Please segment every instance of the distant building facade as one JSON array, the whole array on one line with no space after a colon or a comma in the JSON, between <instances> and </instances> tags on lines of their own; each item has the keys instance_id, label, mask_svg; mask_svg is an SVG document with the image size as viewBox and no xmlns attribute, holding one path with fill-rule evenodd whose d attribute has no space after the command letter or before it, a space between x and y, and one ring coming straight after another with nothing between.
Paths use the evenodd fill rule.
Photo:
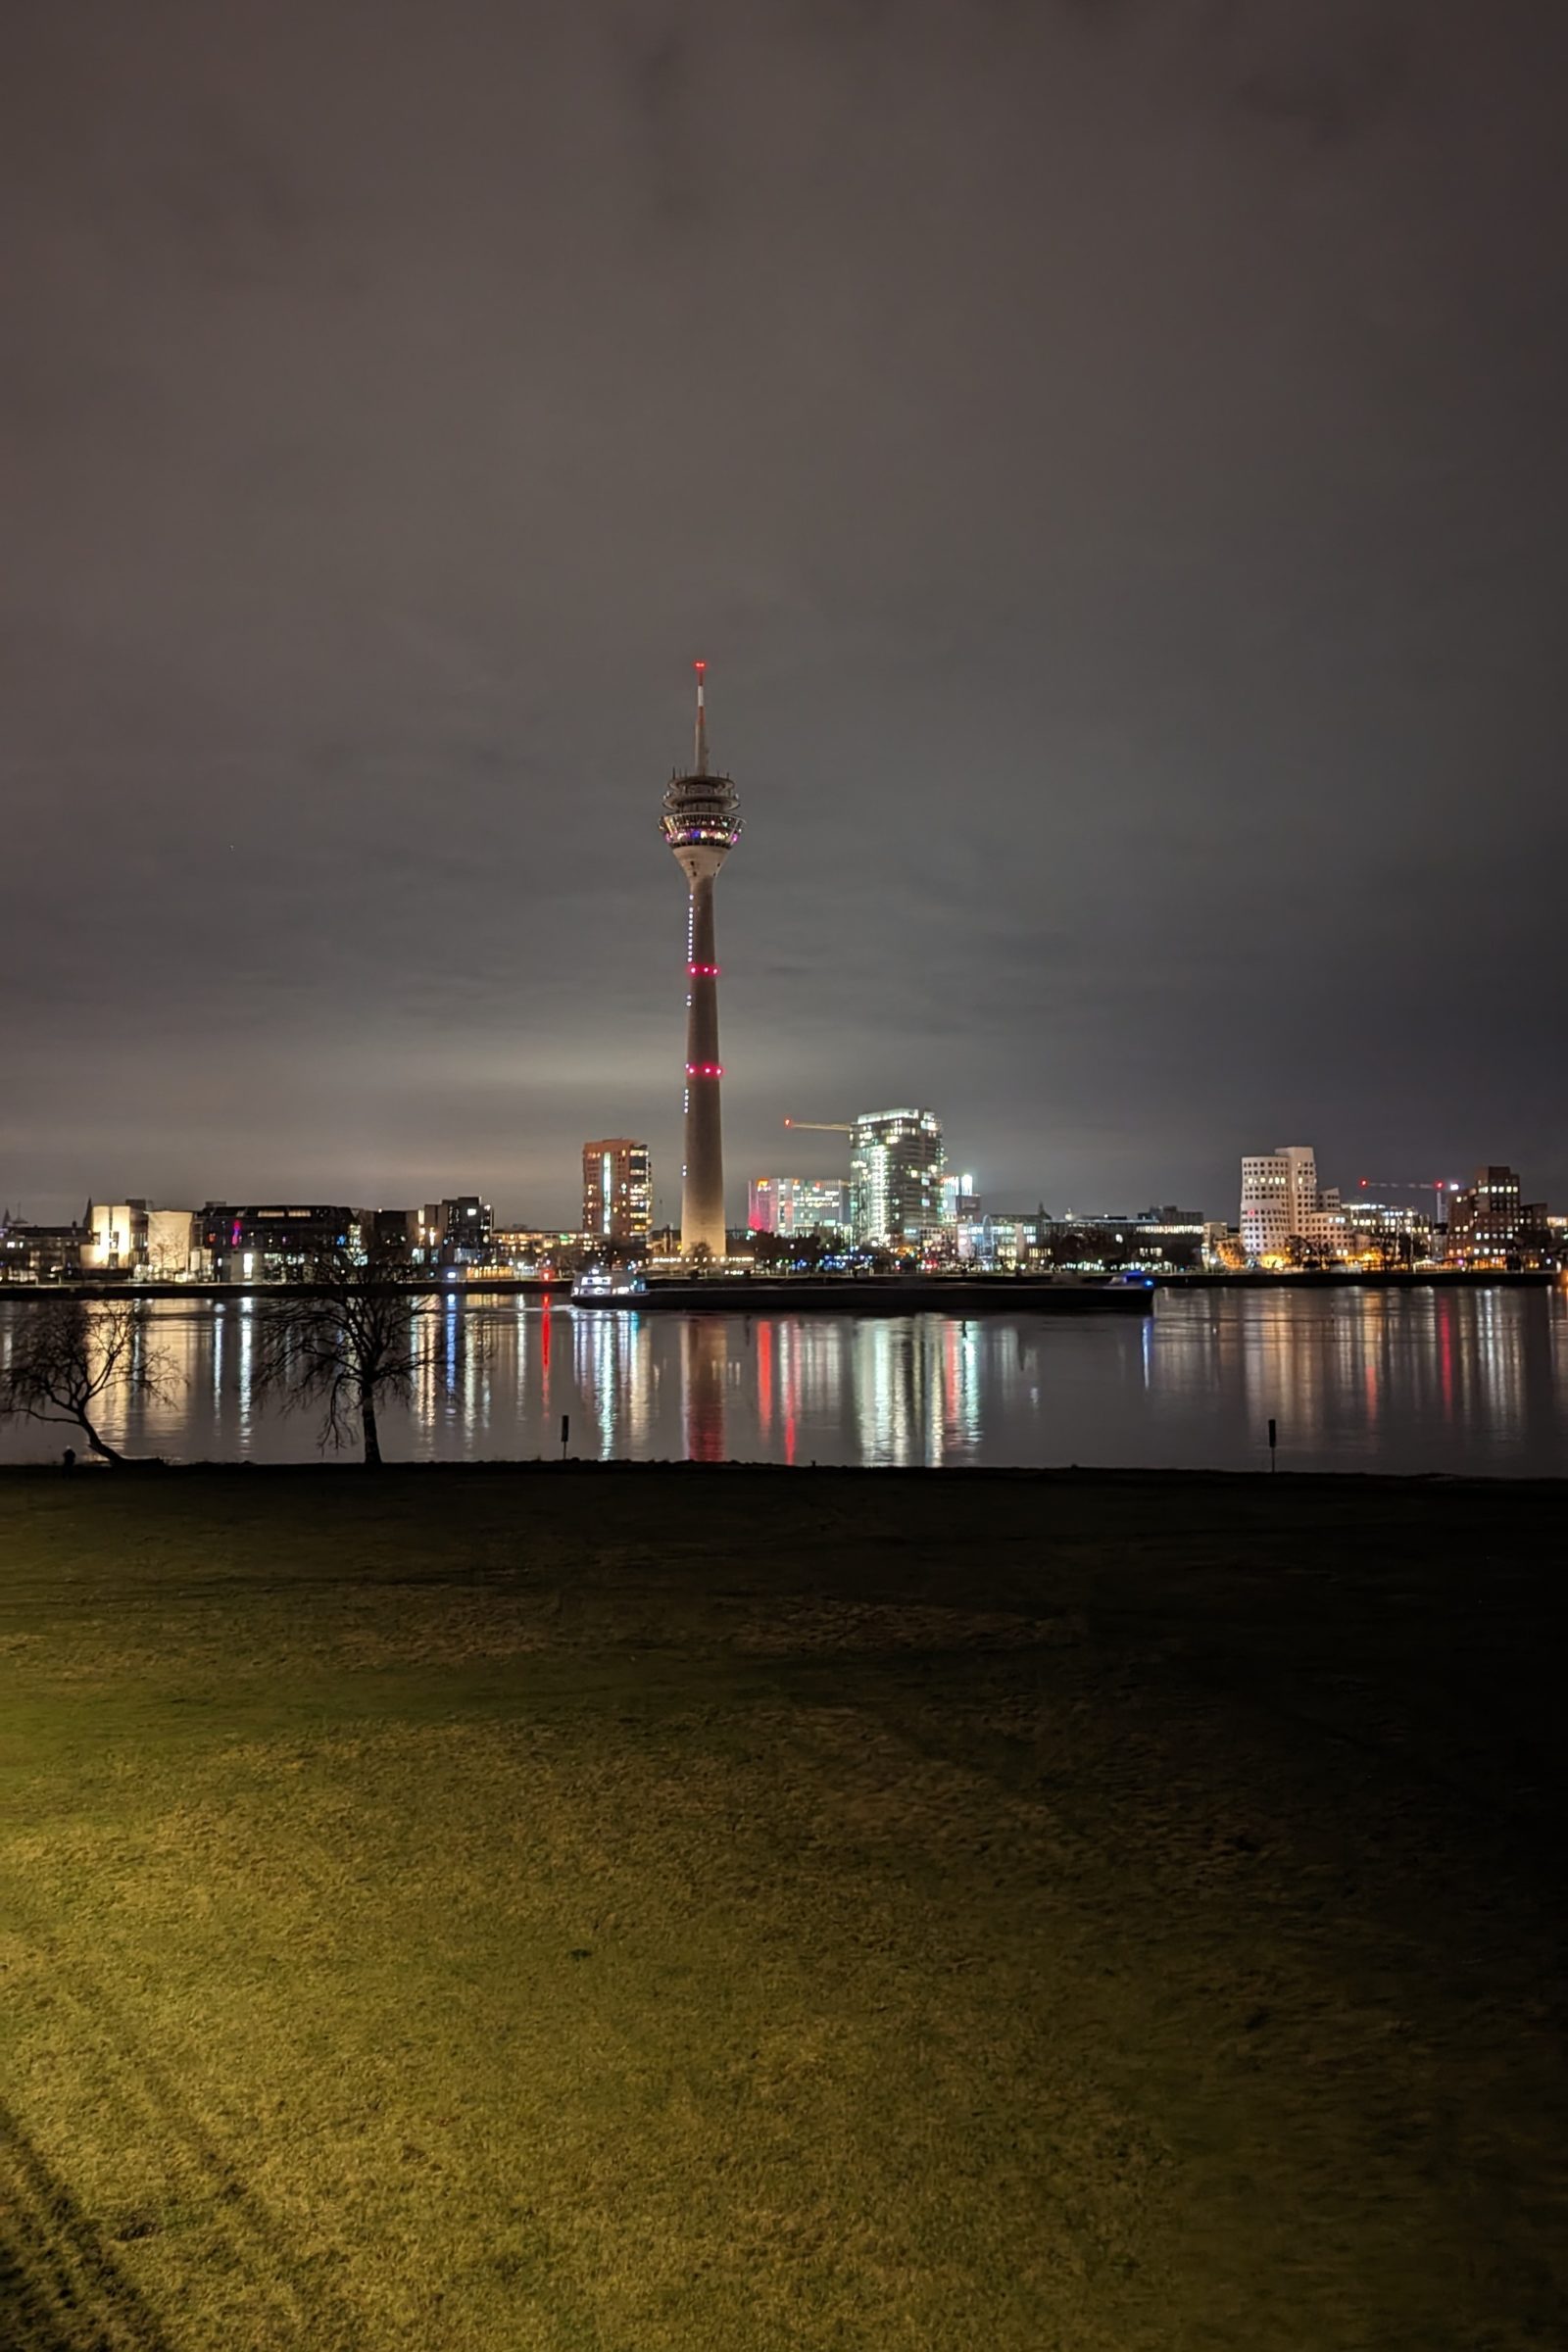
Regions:
<instances>
[{"instance_id":1,"label":"distant building facade","mask_svg":"<svg viewBox=\"0 0 1568 2352\"><path fill-rule=\"evenodd\" d=\"M182 1280L192 1271L196 1243L196 1213L191 1209L149 1206L147 1214L145 1270L149 1278L160 1281Z\"/></svg>"},{"instance_id":2,"label":"distant building facade","mask_svg":"<svg viewBox=\"0 0 1568 2352\"><path fill-rule=\"evenodd\" d=\"M583 1199L582 1231L590 1241L622 1244L647 1240L652 1228L653 1189L651 1152L646 1143L622 1137L586 1142L582 1153Z\"/></svg>"},{"instance_id":3,"label":"distant building facade","mask_svg":"<svg viewBox=\"0 0 1568 2352\"><path fill-rule=\"evenodd\" d=\"M415 1247L416 1262L450 1269L488 1264L491 1256L492 1205L476 1196L460 1196L425 1204L420 1212Z\"/></svg>"},{"instance_id":4,"label":"distant building facade","mask_svg":"<svg viewBox=\"0 0 1568 2352\"><path fill-rule=\"evenodd\" d=\"M1130 1215L1105 1212L1053 1216L1046 1209L987 1212L972 1225L959 1226L959 1259L993 1272L1005 1273L1055 1269L1106 1271L1125 1268L1195 1271L1203 1264L1206 1227L1200 1212L1166 1204Z\"/></svg>"},{"instance_id":5,"label":"distant building facade","mask_svg":"<svg viewBox=\"0 0 1568 2352\"><path fill-rule=\"evenodd\" d=\"M492 1228L491 1240L492 1261L498 1269L519 1276L554 1274L573 1270L590 1254L580 1230L538 1229L519 1227Z\"/></svg>"},{"instance_id":6,"label":"distant building facade","mask_svg":"<svg viewBox=\"0 0 1568 2352\"><path fill-rule=\"evenodd\" d=\"M945 1154L940 1118L925 1108L906 1108L858 1114L851 1130L851 1229L857 1246L871 1248L922 1247L941 1234Z\"/></svg>"},{"instance_id":7,"label":"distant building facade","mask_svg":"<svg viewBox=\"0 0 1568 2352\"><path fill-rule=\"evenodd\" d=\"M128 1273L146 1263L149 1211L145 1199L117 1203L102 1203L89 1200L85 1214L90 1236L82 1251L82 1265L107 1273Z\"/></svg>"},{"instance_id":8,"label":"distant building facade","mask_svg":"<svg viewBox=\"0 0 1568 2352\"><path fill-rule=\"evenodd\" d=\"M411 1262L416 1243L419 1218L414 1209L382 1208L358 1212L365 1254L373 1262L393 1270L399 1264Z\"/></svg>"},{"instance_id":9,"label":"distant building facade","mask_svg":"<svg viewBox=\"0 0 1568 2352\"><path fill-rule=\"evenodd\" d=\"M1008 1272L1021 1271L1042 1261L1042 1240L1051 1222L1041 1212L989 1211L959 1231L959 1255L988 1271Z\"/></svg>"},{"instance_id":10,"label":"distant building facade","mask_svg":"<svg viewBox=\"0 0 1568 2352\"><path fill-rule=\"evenodd\" d=\"M1116 1250L1126 1247L1133 1254L1121 1262L1137 1265L1155 1265L1196 1271L1203 1265L1206 1223L1201 1211L1168 1203L1153 1205L1132 1218L1109 1220Z\"/></svg>"},{"instance_id":11,"label":"distant building facade","mask_svg":"<svg viewBox=\"0 0 1568 2352\"><path fill-rule=\"evenodd\" d=\"M1101 1212L1086 1217L1070 1213L1038 1221L1035 1249L1027 1261L1053 1267L1105 1270L1132 1268L1166 1270L1199 1270L1204 1259L1205 1221L1200 1211L1164 1203L1131 1215Z\"/></svg>"},{"instance_id":12,"label":"distant building facade","mask_svg":"<svg viewBox=\"0 0 1568 2352\"><path fill-rule=\"evenodd\" d=\"M91 1228L86 1222L48 1226L10 1218L9 1213L0 1225L0 1280L21 1284L48 1283L76 1276L81 1271L83 1252L90 1245Z\"/></svg>"},{"instance_id":13,"label":"distant building facade","mask_svg":"<svg viewBox=\"0 0 1568 2352\"><path fill-rule=\"evenodd\" d=\"M1540 1265L1550 1261L1554 1251L1546 1203L1525 1203L1520 1174L1506 1165L1489 1164L1477 1169L1471 1186L1451 1196L1448 1206L1447 1258L1456 1265L1488 1265L1504 1268Z\"/></svg>"},{"instance_id":14,"label":"distant building facade","mask_svg":"<svg viewBox=\"0 0 1568 2352\"><path fill-rule=\"evenodd\" d=\"M342 1252L358 1252L362 1240L358 1212L344 1204L233 1204L210 1201L196 1216L197 1238L193 1254L196 1270L216 1281L280 1280Z\"/></svg>"},{"instance_id":15,"label":"distant building facade","mask_svg":"<svg viewBox=\"0 0 1568 2352\"><path fill-rule=\"evenodd\" d=\"M83 1268L94 1272L133 1276L158 1281L183 1280L191 1271L197 1241L197 1213L189 1209L160 1208L141 1199L118 1203L88 1202L86 1220L90 1234L80 1256Z\"/></svg>"},{"instance_id":16,"label":"distant building facade","mask_svg":"<svg viewBox=\"0 0 1568 2352\"><path fill-rule=\"evenodd\" d=\"M1392 1270L1430 1262L1435 1251L1431 1218L1422 1210L1408 1205L1392 1205L1354 1196L1342 1206L1343 1253L1347 1263L1370 1270Z\"/></svg>"},{"instance_id":17,"label":"distant building facade","mask_svg":"<svg viewBox=\"0 0 1568 2352\"><path fill-rule=\"evenodd\" d=\"M941 1218L944 1226L955 1231L962 1225L972 1224L979 1219L981 1205L972 1173L944 1175L941 1186Z\"/></svg>"},{"instance_id":18,"label":"distant building facade","mask_svg":"<svg viewBox=\"0 0 1568 2352\"><path fill-rule=\"evenodd\" d=\"M752 1178L749 1188L749 1231L790 1239L813 1233L842 1233L848 1230L850 1218L850 1186L842 1179L818 1179L778 1176Z\"/></svg>"}]
</instances>

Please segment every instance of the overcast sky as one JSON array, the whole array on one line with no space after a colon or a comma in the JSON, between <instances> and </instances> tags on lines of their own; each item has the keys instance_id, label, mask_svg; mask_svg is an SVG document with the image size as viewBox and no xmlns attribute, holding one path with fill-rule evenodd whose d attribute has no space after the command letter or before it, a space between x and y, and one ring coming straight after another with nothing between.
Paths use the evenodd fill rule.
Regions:
<instances>
[{"instance_id":1,"label":"overcast sky","mask_svg":"<svg viewBox=\"0 0 1568 2352\"><path fill-rule=\"evenodd\" d=\"M1564 871L1567 6L1461 0L7 0L0 96L0 1199L40 1217L129 1193L179 1204L270 1195L398 1204L476 1189L510 1218L575 1219L584 1137L647 1136L665 1212L678 1211L684 885L656 829L664 779L689 747L689 660L707 657L714 755L739 784L747 829L717 893L731 1218L750 1173L836 1171L841 1138L785 1138L781 1120L927 1103L992 1204L1127 1208L1171 1199L1235 1218L1239 1153L1305 1140L1329 1181L1454 1176L1496 1157L1565 1206Z\"/></svg>"}]
</instances>

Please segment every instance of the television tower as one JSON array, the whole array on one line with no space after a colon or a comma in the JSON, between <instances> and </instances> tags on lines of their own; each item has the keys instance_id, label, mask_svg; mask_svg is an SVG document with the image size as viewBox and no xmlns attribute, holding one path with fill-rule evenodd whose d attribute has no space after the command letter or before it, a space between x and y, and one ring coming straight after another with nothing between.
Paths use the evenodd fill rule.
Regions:
<instances>
[{"instance_id":1,"label":"television tower","mask_svg":"<svg viewBox=\"0 0 1568 2352\"><path fill-rule=\"evenodd\" d=\"M664 795L662 831L688 882L687 970L688 986L681 1250L688 1257L703 1246L715 1262L726 1254L721 1120L717 980L714 922L714 885L719 868L741 834L737 793L731 778L709 770L705 697L706 662L697 661L694 763L690 773L673 775Z\"/></svg>"}]
</instances>

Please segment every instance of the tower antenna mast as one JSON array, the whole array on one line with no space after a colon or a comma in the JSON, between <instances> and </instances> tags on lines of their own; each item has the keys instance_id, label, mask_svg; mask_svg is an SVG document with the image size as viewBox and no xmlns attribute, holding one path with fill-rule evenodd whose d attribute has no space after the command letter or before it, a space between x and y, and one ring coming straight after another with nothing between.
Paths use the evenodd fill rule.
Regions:
<instances>
[{"instance_id":1,"label":"tower antenna mast","mask_svg":"<svg viewBox=\"0 0 1568 2352\"><path fill-rule=\"evenodd\" d=\"M701 777L709 774L706 712L706 661L698 660L693 664L696 675L696 700L694 757L694 773Z\"/></svg>"}]
</instances>

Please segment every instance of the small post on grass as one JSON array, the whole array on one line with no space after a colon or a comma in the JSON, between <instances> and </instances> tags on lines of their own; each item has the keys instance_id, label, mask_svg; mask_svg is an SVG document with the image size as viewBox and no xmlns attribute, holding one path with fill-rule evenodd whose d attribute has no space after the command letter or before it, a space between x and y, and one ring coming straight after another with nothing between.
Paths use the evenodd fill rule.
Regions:
<instances>
[{"instance_id":1,"label":"small post on grass","mask_svg":"<svg viewBox=\"0 0 1568 2352\"><path fill-rule=\"evenodd\" d=\"M1267 1430L1271 1474L1277 1470L1277 1422L1274 1417L1270 1417L1267 1424Z\"/></svg>"},{"instance_id":2,"label":"small post on grass","mask_svg":"<svg viewBox=\"0 0 1568 2352\"><path fill-rule=\"evenodd\" d=\"M561 1438L562 1457L563 1463L566 1458L566 1452L569 1434L569 1414L563 1414L561 1426Z\"/></svg>"}]
</instances>

